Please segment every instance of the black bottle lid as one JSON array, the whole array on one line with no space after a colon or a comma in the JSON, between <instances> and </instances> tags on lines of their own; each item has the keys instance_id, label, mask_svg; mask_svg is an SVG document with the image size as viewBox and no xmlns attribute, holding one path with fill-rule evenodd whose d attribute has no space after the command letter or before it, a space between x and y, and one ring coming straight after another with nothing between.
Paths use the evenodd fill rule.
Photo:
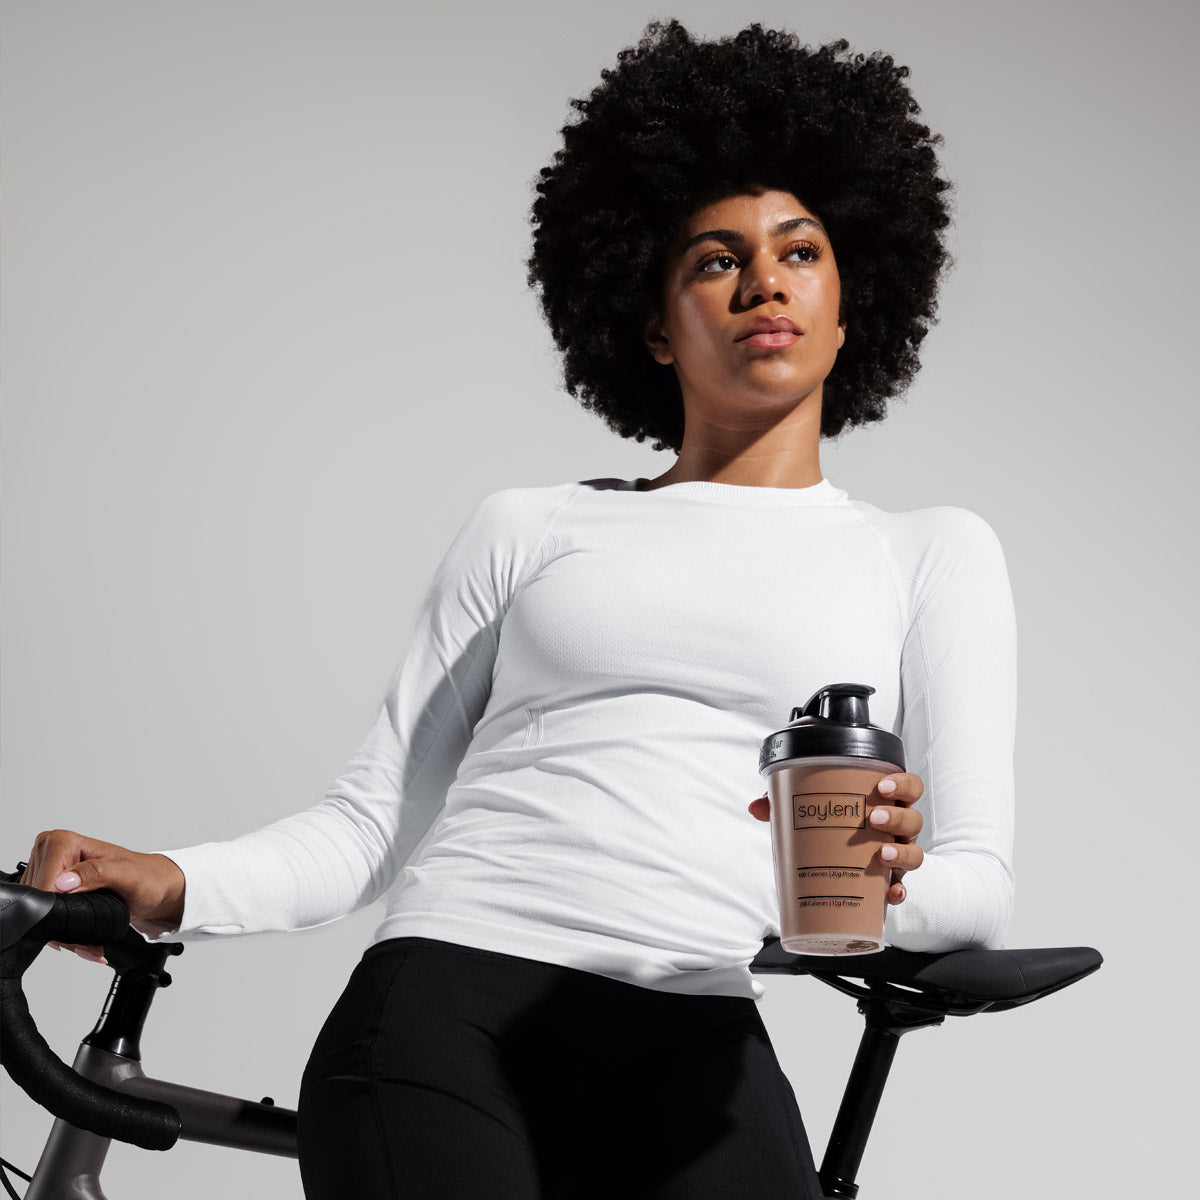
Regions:
<instances>
[{"instance_id":1,"label":"black bottle lid","mask_svg":"<svg viewBox=\"0 0 1200 1200\"><path fill-rule=\"evenodd\" d=\"M793 709L789 725L765 739L760 753L759 772L785 759L828 757L846 757L878 759L893 764L900 770L904 769L903 745L899 736L869 723L868 698L875 690L872 686L850 683L826 685L816 692L805 705Z\"/></svg>"}]
</instances>

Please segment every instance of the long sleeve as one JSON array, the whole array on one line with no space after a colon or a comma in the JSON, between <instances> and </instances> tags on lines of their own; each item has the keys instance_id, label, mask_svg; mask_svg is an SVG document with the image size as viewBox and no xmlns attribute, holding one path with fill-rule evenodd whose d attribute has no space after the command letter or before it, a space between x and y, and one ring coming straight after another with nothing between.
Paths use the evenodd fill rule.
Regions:
<instances>
[{"instance_id":1,"label":"long sleeve","mask_svg":"<svg viewBox=\"0 0 1200 1200\"><path fill-rule=\"evenodd\" d=\"M980 518L962 509L939 509L937 535L925 544L910 579L911 620L904 642L901 667L902 728L909 770L924 779L924 825L918 841L926 853L923 866L905 877L908 899L888 912L888 939L901 948L934 952L970 946L999 947L1012 912L1013 774L1016 698L1016 631L1011 592L1002 550L992 529Z\"/></svg>"},{"instance_id":2,"label":"long sleeve","mask_svg":"<svg viewBox=\"0 0 1200 1200\"><path fill-rule=\"evenodd\" d=\"M409 651L392 680L378 717L357 754L317 805L231 841L164 852L182 868L187 881L183 921L175 936L190 937L310 928L332 921L374 901L391 885L409 855L437 817L488 698L500 624L525 556L504 492L486 499L454 541L432 580Z\"/></svg>"}]
</instances>

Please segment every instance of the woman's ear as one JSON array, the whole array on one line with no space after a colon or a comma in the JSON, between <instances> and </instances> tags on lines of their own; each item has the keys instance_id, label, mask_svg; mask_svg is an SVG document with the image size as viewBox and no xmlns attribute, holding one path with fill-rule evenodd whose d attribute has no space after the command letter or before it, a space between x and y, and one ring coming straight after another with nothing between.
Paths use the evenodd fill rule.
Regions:
<instances>
[{"instance_id":1,"label":"woman's ear","mask_svg":"<svg viewBox=\"0 0 1200 1200\"><path fill-rule=\"evenodd\" d=\"M845 343L846 327L844 320L839 320L838 327L838 349L843 348Z\"/></svg>"},{"instance_id":2,"label":"woman's ear","mask_svg":"<svg viewBox=\"0 0 1200 1200\"><path fill-rule=\"evenodd\" d=\"M646 321L644 329L644 341L649 351L656 361L662 365L671 365L674 361L674 357L660 314L655 314Z\"/></svg>"}]
</instances>

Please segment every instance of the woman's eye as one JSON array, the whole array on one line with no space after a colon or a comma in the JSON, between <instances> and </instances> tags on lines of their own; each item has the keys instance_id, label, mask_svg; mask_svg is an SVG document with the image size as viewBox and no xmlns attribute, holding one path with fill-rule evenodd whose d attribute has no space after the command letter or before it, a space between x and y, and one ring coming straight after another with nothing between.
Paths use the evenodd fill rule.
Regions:
<instances>
[{"instance_id":1,"label":"woman's eye","mask_svg":"<svg viewBox=\"0 0 1200 1200\"><path fill-rule=\"evenodd\" d=\"M707 273L721 273L736 268L738 261L729 253L718 253L700 262L699 271Z\"/></svg>"},{"instance_id":2,"label":"woman's eye","mask_svg":"<svg viewBox=\"0 0 1200 1200\"><path fill-rule=\"evenodd\" d=\"M815 262L820 256L820 249L816 244L805 242L792 246L784 257L795 259L802 262Z\"/></svg>"}]
</instances>

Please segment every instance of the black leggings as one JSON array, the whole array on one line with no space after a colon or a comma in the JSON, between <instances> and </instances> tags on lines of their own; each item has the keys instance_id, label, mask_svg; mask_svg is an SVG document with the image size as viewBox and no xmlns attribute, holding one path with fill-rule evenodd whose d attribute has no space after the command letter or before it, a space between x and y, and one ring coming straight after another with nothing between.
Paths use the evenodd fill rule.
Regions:
<instances>
[{"instance_id":1,"label":"black leggings","mask_svg":"<svg viewBox=\"0 0 1200 1200\"><path fill-rule=\"evenodd\" d=\"M593 1197L666 1200L820 1200L821 1195L800 1114L751 999L663 993L554 965L419 938L401 938L369 947L318 1037L303 1078L299 1106L300 1168L309 1200L430 1200L542 1200Z\"/></svg>"}]
</instances>

